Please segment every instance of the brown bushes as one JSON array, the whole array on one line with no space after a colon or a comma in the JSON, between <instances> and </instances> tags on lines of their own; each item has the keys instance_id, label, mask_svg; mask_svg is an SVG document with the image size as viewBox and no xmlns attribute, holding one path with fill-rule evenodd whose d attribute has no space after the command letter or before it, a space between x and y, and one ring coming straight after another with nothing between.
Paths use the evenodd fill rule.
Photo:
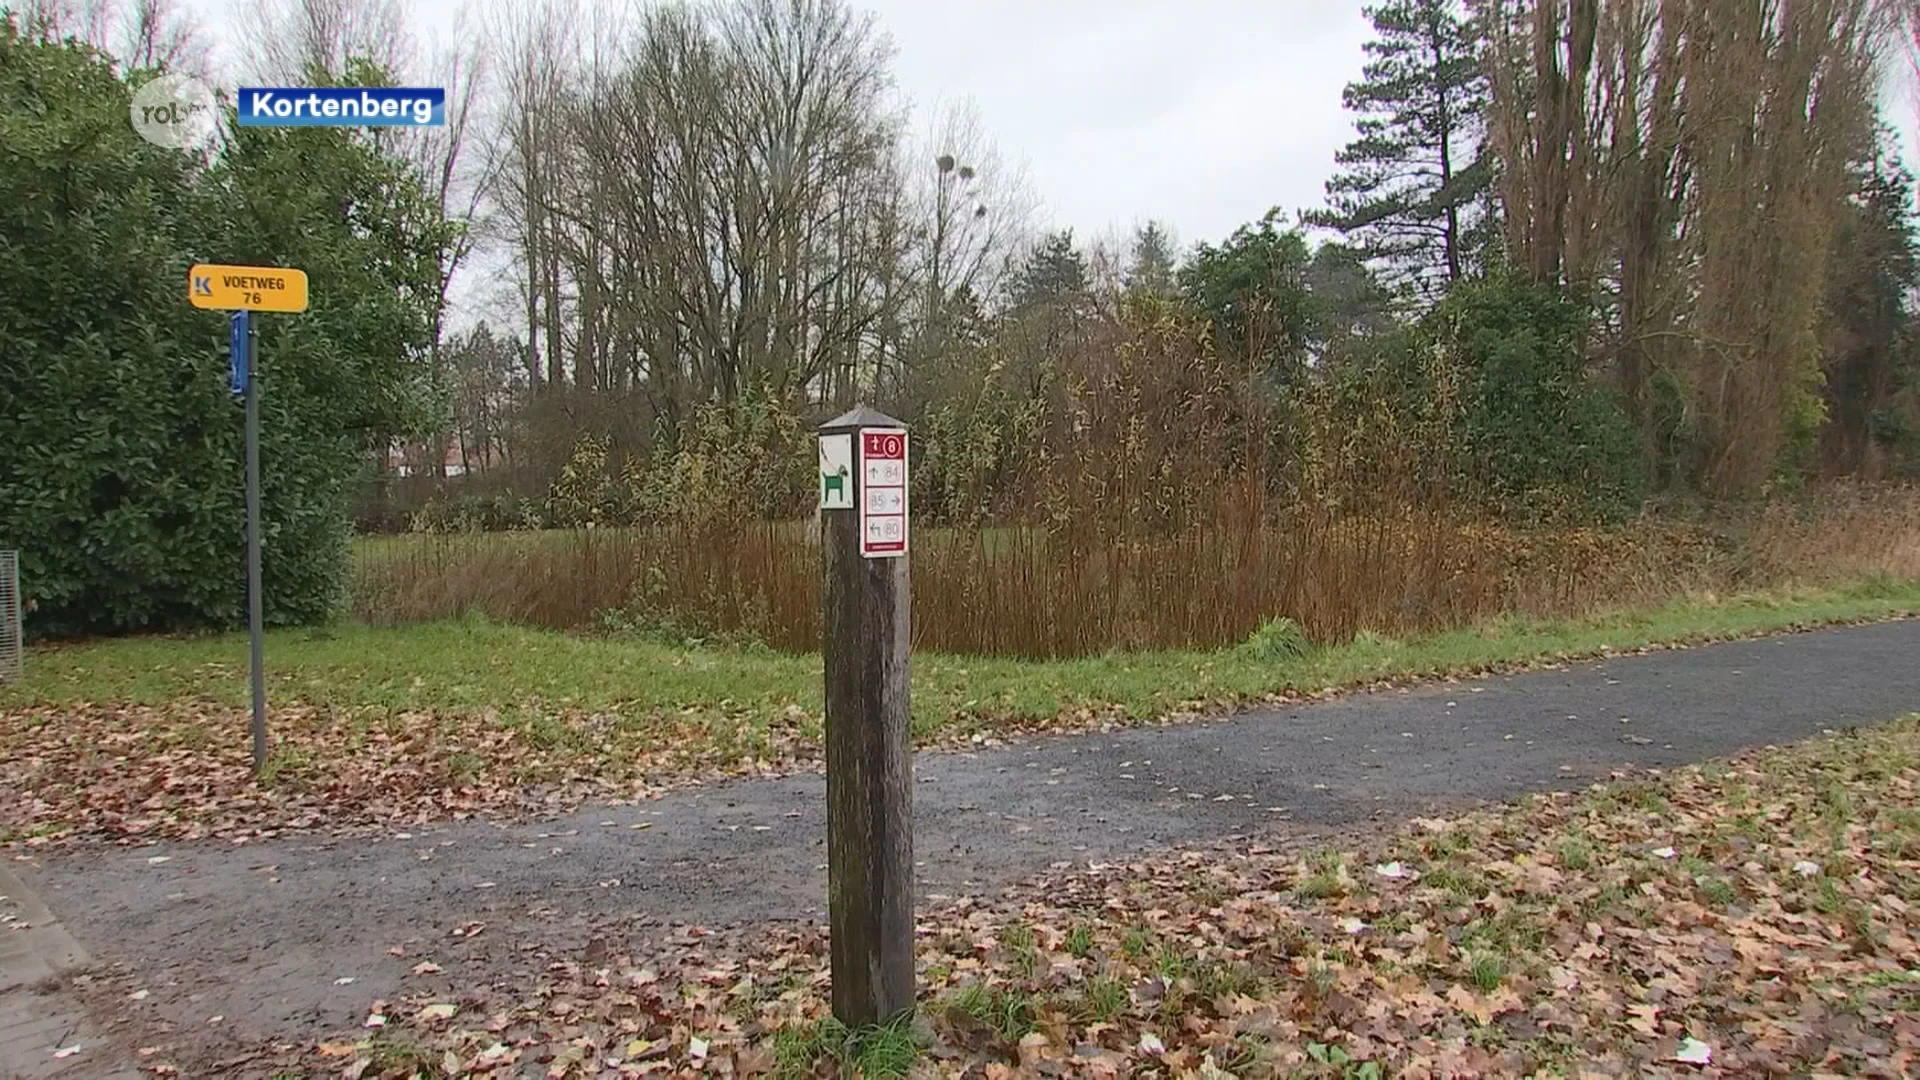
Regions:
<instances>
[{"instance_id":1,"label":"brown bushes","mask_svg":"<svg viewBox=\"0 0 1920 1080\"><path fill-rule=\"evenodd\" d=\"M1825 488L1808 499L1719 514L1710 526L1647 517L1620 527L1524 529L1456 519L1441 511L1407 508L1356 515L1302 507L1260 516L1227 504L1197 522L1165 531L1106 537L1073 526L918 529L913 555L916 646L948 652L1039 657L1086 655L1113 649L1210 648L1239 642L1269 617L1291 617L1315 640L1342 640L1363 629L1395 636L1471 624L1504 614L1561 617L1712 592L1800 583L1825 584L1875 575L1920 579L1920 489ZM817 648L819 556L801 523L749 523L724 527L662 527L404 537L369 541L358 554L352 601L355 616L389 624L477 613L500 620L568 630L594 629L611 610L643 625L752 636L784 650Z\"/></svg>"},{"instance_id":2,"label":"brown bushes","mask_svg":"<svg viewBox=\"0 0 1920 1080\"><path fill-rule=\"evenodd\" d=\"M1314 640L1342 640L1363 629L1395 636L1463 626L1503 615L1566 616L1701 593L1882 574L1920 578L1920 490L1835 486L1787 503L1716 512L1704 523L1652 512L1618 525L1598 525L1640 502L1628 467L1638 460L1631 439L1611 438L1606 403L1563 391L1574 357L1571 308L1534 290L1487 286L1442 309L1438 323L1291 383L1216 354L1205 327L1162 305L1135 302L1091 323L1044 365L986 347L970 394L950 394L915 418L914 638L918 647L955 653L1041 657L1083 656L1113 649L1206 649L1242 642L1267 619L1290 617ZM412 536L366 541L359 554L352 599L354 614L380 624L468 613L571 631L618 624L682 636L745 635L794 652L818 647L819 551L798 516L811 491L812 433L789 402L754 396L706 410L671 450L618 469L601 441L583 438L548 498L556 520L599 523L583 530Z\"/></svg>"}]
</instances>

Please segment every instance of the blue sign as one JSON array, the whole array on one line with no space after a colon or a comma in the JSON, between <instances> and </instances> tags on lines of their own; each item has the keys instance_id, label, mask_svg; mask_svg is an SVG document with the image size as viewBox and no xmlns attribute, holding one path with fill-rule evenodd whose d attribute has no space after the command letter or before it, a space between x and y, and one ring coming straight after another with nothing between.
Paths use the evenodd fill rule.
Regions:
<instances>
[{"instance_id":1,"label":"blue sign","mask_svg":"<svg viewBox=\"0 0 1920 1080\"><path fill-rule=\"evenodd\" d=\"M237 118L239 126L419 127L445 126L445 88L301 87L242 87L239 92Z\"/></svg>"},{"instance_id":2,"label":"blue sign","mask_svg":"<svg viewBox=\"0 0 1920 1080\"><path fill-rule=\"evenodd\" d=\"M245 393L250 379L249 312L244 309L232 313L230 320L230 387L233 394L240 395Z\"/></svg>"}]
</instances>

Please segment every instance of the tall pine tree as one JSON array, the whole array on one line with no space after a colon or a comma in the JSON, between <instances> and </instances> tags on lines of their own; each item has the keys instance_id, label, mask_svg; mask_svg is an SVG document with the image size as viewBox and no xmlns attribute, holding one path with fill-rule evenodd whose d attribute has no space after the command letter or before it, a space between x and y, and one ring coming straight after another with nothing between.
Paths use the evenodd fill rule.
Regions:
<instances>
[{"instance_id":1,"label":"tall pine tree","mask_svg":"<svg viewBox=\"0 0 1920 1080\"><path fill-rule=\"evenodd\" d=\"M1150 221L1137 229L1131 246L1129 263L1125 277L1125 287L1132 293L1164 297L1172 295L1177 291L1176 281L1177 257L1173 240L1168 230L1156 221Z\"/></svg>"},{"instance_id":2,"label":"tall pine tree","mask_svg":"<svg viewBox=\"0 0 1920 1080\"><path fill-rule=\"evenodd\" d=\"M1075 309L1088 291L1089 283L1085 259L1076 247L1071 228L1045 234L1030 250L1022 263L1015 269L1011 283L1011 306L1016 312L1048 307Z\"/></svg>"},{"instance_id":3,"label":"tall pine tree","mask_svg":"<svg viewBox=\"0 0 1920 1080\"><path fill-rule=\"evenodd\" d=\"M1460 13L1458 0L1389 0L1366 9L1377 35L1363 47L1369 57L1360 80L1345 87L1342 104L1357 115L1357 137L1335 155L1340 169L1327 184L1328 206L1304 216L1309 224L1337 230L1395 286L1430 300L1470 269L1486 235L1483 207L1490 169L1478 148L1489 94L1474 24Z\"/></svg>"}]
</instances>

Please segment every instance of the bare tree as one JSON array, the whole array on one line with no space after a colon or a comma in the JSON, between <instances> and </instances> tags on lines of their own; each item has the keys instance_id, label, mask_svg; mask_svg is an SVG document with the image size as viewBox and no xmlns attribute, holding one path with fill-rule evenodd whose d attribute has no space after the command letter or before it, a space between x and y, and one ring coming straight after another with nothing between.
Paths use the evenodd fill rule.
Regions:
<instances>
[{"instance_id":1,"label":"bare tree","mask_svg":"<svg viewBox=\"0 0 1920 1080\"><path fill-rule=\"evenodd\" d=\"M670 438L705 406L765 395L787 408L844 403L858 396L900 402L928 358L939 354L950 313L976 310L996 285L1033 203L1020 172L1002 161L967 108L939 111L921 138L909 138L905 109L890 80L891 45L871 20L841 0L730 0L726 3L584 10L568 0L496 6L491 31L499 113L488 116L490 186L480 214L511 257L534 419L525 426L547 461L565 455L581 431L613 435L615 450L629 452L659 435Z\"/></svg>"},{"instance_id":2,"label":"bare tree","mask_svg":"<svg viewBox=\"0 0 1920 1080\"><path fill-rule=\"evenodd\" d=\"M25 0L12 6L25 29L57 38L71 37L94 46L113 57L122 68L148 69L157 68L204 76L208 74L210 56L199 23L174 0Z\"/></svg>"},{"instance_id":3,"label":"bare tree","mask_svg":"<svg viewBox=\"0 0 1920 1080\"><path fill-rule=\"evenodd\" d=\"M917 313L923 353L936 353L944 346L944 312L955 295L989 296L996 292L1006 271L1007 259L1028 237L1035 199L1023 170L1005 160L986 133L975 106L971 102L935 108L926 131L901 168L909 183L914 215L926 224L915 227L918 269L924 276L925 298Z\"/></svg>"},{"instance_id":4,"label":"bare tree","mask_svg":"<svg viewBox=\"0 0 1920 1080\"><path fill-rule=\"evenodd\" d=\"M142 68L158 68L202 74L207 74L209 55L198 25L182 11L177 0L132 0L121 16L121 46L117 55L126 65Z\"/></svg>"},{"instance_id":5,"label":"bare tree","mask_svg":"<svg viewBox=\"0 0 1920 1080\"><path fill-rule=\"evenodd\" d=\"M482 232L475 226L492 181L490 156L474 152L480 104L488 93L489 55L486 42L475 31L463 6L445 37L431 46L427 84L446 89L445 125L416 131L393 132L389 147L405 155L443 220L454 224L456 231L444 249L431 308L432 334L430 368L437 385L451 386L454 380L442 358L453 285L474 253ZM431 467L443 471L447 457L444 431L437 439Z\"/></svg>"},{"instance_id":6,"label":"bare tree","mask_svg":"<svg viewBox=\"0 0 1920 1080\"><path fill-rule=\"evenodd\" d=\"M1482 15L1488 29L1490 65L1496 107L1491 132L1494 148L1504 165L1500 187L1505 216L1508 259L1536 280L1559 281L1565 273L1570 245L1587 230L1586 222L1568 216L1593 204L1575 194L1588 182L1592 148L1587 141L1587 91L1594 60L1600 0L1489 0Z\"/></svg>"},{"instance_id":7,"label":"bare tree","mask_svg":"<svg viewBox=\"0 0 1920 1080\"><path fill-rule=\"evenodd\" d=\"M19 18L20 25L30 34L39 34L54 39L72 38L105 50L112 44L112 34L117 6L116 0L20 0L10 6Z\"/></svg>"},{"instance_id":8,"label":"bare tree","mask_svg":"<svg viewBox=\"0 0 1920 1080\"><path fill-rule=\"evenodd\" d=\"M639 386L669 423L701 401L730 399L754 386L779 396L820 394L864 369L871 380L889 365L879 330L905 295L897 274L902 239L894 165L898 124L885 107L885 50L870 21L835 2L761 0L723 9L658 8L642 13L617 64L596 64L567 97L567 163L557 187L525 205L557 226L549 230L578 298L573 366L597 384Z\"/></svg>"},{"instance_id":9,"label":"bare tree","mask_svg":"<svg viewBox=\"0 0 1920 1080\"><path fill-rule=\"evenodd\" d=\"M734 189L735 277L745 331L733 345L737 374L721 373L721 392L725 397L741 388L732 380L766 380L780 393L811 386L831 361L859 363L853 351L894 297L880 303L857 286L877 255L889 265L898 253L873 244L860 218L899 188L889 169L899 138L899 118L889 107L891 47L871 20L837 0L745 0L718 13L715 36L733 79L717 111L733 145L725 152L735 161L726 184ZM874 378L886 379L888 356L879 355Z\"/></svg>"},{"instance_id":10,"label":"bare tree","mask_svg":"<svg viewBox=\"0 0 1920 1080\"><path fill-rule=\"evenodd\" d=\"M564 385L566 378L561 340L563 309L554 229L566 103L576 55L575 27L580 13L575 0L537 0L533 2L495 5L490 36L498 77L494 97L501 111L488 119L495 134L490 149L493 203L502 217L505 238L518 250L526 341L524 358L531 387Z\"/></svg>"},{"instance_id":11,"label":"bare tree","mask_svg":"<svg viewBox=\"0 0 1920 1080\"><path fill-rule=\"evenodd\" d=\"M416 62L415 46L400 0L258 0L241 8L245 39L253 44L245 63L249 74L265 82L298 83L315 71L338 77L351 58L367 59L393 75L411 70Z\"/></svg>"}]
</instances>

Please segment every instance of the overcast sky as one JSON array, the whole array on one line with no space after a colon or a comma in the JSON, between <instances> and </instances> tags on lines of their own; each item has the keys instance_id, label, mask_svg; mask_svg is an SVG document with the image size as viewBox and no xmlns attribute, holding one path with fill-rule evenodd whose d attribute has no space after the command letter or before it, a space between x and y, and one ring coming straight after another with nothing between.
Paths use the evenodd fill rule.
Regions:
<instances>
[{"instance_id":1,"label":"overcast sky","mask_svg":"<svg viewBox=\"0 0 1920 1080\"><path fill-rule=\"evenodd\" d=\"M1351 120L1339 107L1341 86L1357 76L1369 27L1353 0L867 0L854 4L873 12L896 46L895 71L901 89L922 113L940 103L972 100L1004 157L1023 164L1041 205L1040 222L1072 227L1084 239L1153 218L1170 223L1183 243L1217 239L1276 205L1288 212L1318 204L1335 149L1351 137ZM222 71L239 71L246 44L229 29L244 0L187 0L211 32ZM463 0L404 0L423 40L450 27Z\"/></svg>"}]
</instances>

